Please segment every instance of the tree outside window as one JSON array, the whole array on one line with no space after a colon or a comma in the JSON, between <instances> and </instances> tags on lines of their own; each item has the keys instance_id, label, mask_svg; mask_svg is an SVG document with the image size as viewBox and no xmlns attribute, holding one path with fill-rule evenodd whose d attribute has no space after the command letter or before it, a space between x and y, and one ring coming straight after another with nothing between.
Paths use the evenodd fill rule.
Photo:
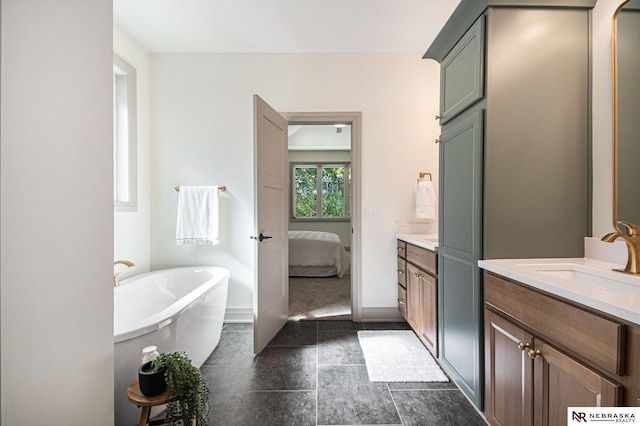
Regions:
<instances>
[{"instance_id":1,"label":"tree outside window","mask_svg":"<svg viewBox=\"0 0 640 426\"><path fill-rule=\"evenodd\" d=\"M311 219L318 220L348 220L350 216L350 164L346 163L321 164L292 164L292 179L293 185L292 208L293 220L299 220Z\"/></svg>"}]
</instances>

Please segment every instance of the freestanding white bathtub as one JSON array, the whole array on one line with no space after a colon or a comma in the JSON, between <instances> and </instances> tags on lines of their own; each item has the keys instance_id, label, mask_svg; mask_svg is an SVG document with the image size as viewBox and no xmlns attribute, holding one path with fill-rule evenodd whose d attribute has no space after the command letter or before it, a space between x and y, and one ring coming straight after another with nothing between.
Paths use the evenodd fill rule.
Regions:
<instances>
[{"instance_id":1,"label":"freestanding white bathtub","mask_svg":"<svg viewBox=\"0 0 640 426\"><path fill-rule=\"evenodd\" d=\"M137 376L137 371L142 359L142 348L152 345L158 346L158 352L185 351L196 367L200 367L215 348L219 341L225 313L230 272L227 268L203 266L166 269L138 275L122 281L120 286L114 288L114 328L115 362L114 392L115 402L115 426L137 424L141 410L127 399L127 387Z\"/></svg>"}]
</instances>

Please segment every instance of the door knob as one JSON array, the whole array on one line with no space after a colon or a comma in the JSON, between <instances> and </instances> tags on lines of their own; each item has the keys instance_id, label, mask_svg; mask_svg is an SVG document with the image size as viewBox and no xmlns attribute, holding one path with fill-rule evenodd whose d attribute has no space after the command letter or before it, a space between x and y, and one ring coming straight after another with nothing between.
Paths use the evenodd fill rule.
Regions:
<instances>
[{"instance_id":1,"label":"door knob","mask_svg":"<svg viewBox=\"0 0 640 426\"><path fill-rule=\"evenodd\" d=\"M264 240L274 238L271 236L266 236L261 233L260 233L258 238L257 238L261 243Z\"/></svg>"}]
</instances>

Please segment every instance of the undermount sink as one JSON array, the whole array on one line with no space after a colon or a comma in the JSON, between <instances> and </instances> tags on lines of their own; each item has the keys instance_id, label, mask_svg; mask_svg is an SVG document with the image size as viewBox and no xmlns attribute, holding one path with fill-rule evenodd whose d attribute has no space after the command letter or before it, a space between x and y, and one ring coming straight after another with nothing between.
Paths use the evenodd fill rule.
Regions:
<instances>
[{"instance_id":1,"label":"undermount sink","mask_svg":"<svg viewBox=\"0 0 640 426\"><path fill-rule=\"evenodd\" d=\"M438 243L438 235L436 234L412 234L411 237L416 240L421 241L433 243L432 242Z\"/></svg>"},{"instance_id":2,"label":"undermount sink","mask_svg":"<svg viewBox=\"0 0 640 426\"><path fill-rule=\"evenodd\" d=\"M568 263L556 263L554 264L531 264L525 265L535 268L536 272L561 279L570 283L589 287L614 293L638 293L638 286L640 286L640 278L609 270L589 267L583 265Z\"/></svg>"},{"instance_id":3,"label":"undermount sink","mask_svg":"<svg viewBox=\"0 0 640 426\"><path fill-rule=\"evenodd\" d=\"M417 238L418 240L431 243L438 243L438 239L437 237L433 238L435 237L428 238L430 237L423 237L421 238Z\"/></svg>"},{"instance_id":4,"label":"undermount sink","mask_svg":"<svg viewBox=\"0 0 640 426\"><path fill-rule=\"evenodd\" d=\"M424 243L433 246L438 246L438 234L432 233L409 233L405 234L400 234L409 242L413 241L415 243Z\"/></svg>"}]
</instances>

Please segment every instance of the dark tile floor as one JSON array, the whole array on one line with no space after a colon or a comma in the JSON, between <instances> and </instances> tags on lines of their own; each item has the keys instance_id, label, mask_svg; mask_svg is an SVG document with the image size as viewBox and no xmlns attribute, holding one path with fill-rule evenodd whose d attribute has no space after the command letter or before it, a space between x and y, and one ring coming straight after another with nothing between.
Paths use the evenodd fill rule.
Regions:
<instances>
[{"instance_id":1,"label":"dark tile floor","mask_svg":"<svg viewBox=\"0 0 640 426\"><path fill-rule=\"evenodd\" d=\"M358 329L409 329L407 323L355 323L348 321L300 321L288 323L259 355L253 356L253 332L251 324L225 324L219 345L201 368L210 390L209 425L267 426L342 425L466 425L485 425L484 420L453 383L371 383L368 378L366 367L357 336Z\"/></svg>"}]
</instances>

